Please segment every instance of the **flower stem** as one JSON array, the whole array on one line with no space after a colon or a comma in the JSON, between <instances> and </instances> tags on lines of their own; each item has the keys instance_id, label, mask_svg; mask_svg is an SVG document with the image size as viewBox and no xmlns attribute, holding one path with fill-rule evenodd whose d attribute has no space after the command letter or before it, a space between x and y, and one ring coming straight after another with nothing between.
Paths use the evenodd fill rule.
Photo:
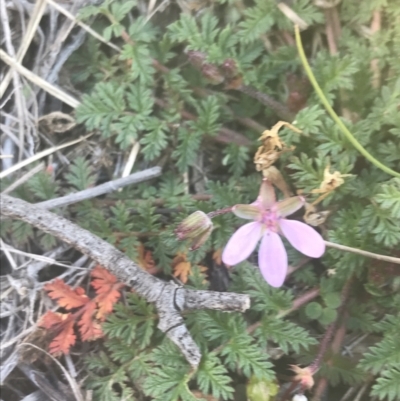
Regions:
<instances>
[{"instance_id":1,"label":"flower stem","mask_svg":"<svg viewBox=\"0 0 400 401\"><path fill-rule=\"evenodd\" d=\"M283 310L277 314L276 318L281 318L285 316L298 309L312 300L319 296L320 292L320 287L316 287L302 294L293 301L291 309Z\"/></svg>"},{"instance_id":2,"label":"flower stem","mask_svg":"<svg viewBox=\"0 0 400 401\"><path fill-rule=\"evenodd\" d=\"M213 218L220 215L232 212L232 207L228 207L228 208L221 209L211 212L207 214L208 217Z\"/></svg>"},{"instance_id":3,"label":"flower stem","mask_svg":"<svg viewBox=\"0 0 400 401\"><path fill-rule=\"evenodd\" d=\"M374 253L355 248L350 247L343 245L338 244L327 241L324 241L326 246L337 249L354 253L367 257L383 261L391 262L396 264L400 264L400 258L393 257Z\"/></svg>"},{"instance_id":4,"label":"flower stem","mask_svg":"<svg viewBox=\"0 0 400 401\"><path fill-rule=\"evenodd\" d=\"M346 137L355 148L367 159L376 166L388 174L396 177L400 177L400 173L393 170L383 164L376 159L359 143L353 135L347 128L335 112L332 107L329 103L317 81L309 65L304 51L298 26L295 24L295 29L296 43L300 58L302 62L308 77L321 101L332 118L336 123Z\"/></svg>"}]
</instances>

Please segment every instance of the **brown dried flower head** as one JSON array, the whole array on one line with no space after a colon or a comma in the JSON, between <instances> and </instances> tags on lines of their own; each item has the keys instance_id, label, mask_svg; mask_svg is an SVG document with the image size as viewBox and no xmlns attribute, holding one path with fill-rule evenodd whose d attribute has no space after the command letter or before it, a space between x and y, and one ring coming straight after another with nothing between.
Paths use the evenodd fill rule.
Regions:
<instances>
[{"instance_id":1,"label":"brown dried flower head","mask_svg":"<svg viewBox=\"0 0 400 401\"><path fill-rule=\"evenodd\" d=\"M343 178L346 177L351 176L351 174L342 174L338 171L333 172L335 173L330 173L330 165L328 164L325 169L324 172L324 178L321 184L319 189L315 189L310 192L315 193L327 193L331 192L343 184L344 182Z\"/></svg>"},{"instance_id":2,"label":"brown dried flower head","mask_svg":"<svg viewBox=\"0 0 400 401\"><path fill-rule=\"evenodd\" d=\"M325 222L330 213L330 211L323 211L319 212L313 204L307 203L305 205L305 213L303 217L305 222L310 225L315 227L319 226Z\"/></svg>"},{"instance_id":3,"label":"brown dried flower head","mask_svg":"<svg viewBox=\"0 0 400 401\"><path fill-rule=\"evenodd\" d=\"M254 158L254 162L256 166L257 171L261 171L266 169L272 165L280 156L284 152L292 151L295 147L287 147L285 143L281 139L278 133L281 127L285 126L298 133L301 133L301 131L289 123L282 121L280 121L271 128L273 129L264 131L259 139L262 142L262 146L259 147L256 153Z\"/></svg>"}]
</instances>

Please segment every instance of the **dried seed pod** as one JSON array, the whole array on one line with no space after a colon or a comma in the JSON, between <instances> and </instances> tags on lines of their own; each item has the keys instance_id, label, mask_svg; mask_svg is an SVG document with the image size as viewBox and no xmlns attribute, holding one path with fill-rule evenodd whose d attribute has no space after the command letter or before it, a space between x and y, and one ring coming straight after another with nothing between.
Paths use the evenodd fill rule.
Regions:
<instances>
[{"instance_id":1,"label":"dried seed pod","mask_svg":"<svg viewBox=\"0 0 400 401\"><path fill-rule=\"evenodd\" d=\"M190 249L193 250L197 249L203 245L210 235L213 229L213 225L211 220L209 216L201 211L196 211L183 220L179 225L175 231L175 233L179 240L190 239L191 241L191 245Z\"/></svg>"},{"instance_id":2,"label":"dried seed pod","mask_svg":"<svg viewBox=\"0 0 400 401\"><path fill-rule=\"evenodd\" d=\"M215 65L207 63L204 63L201 68L202 75L212 84L215 85L221 84L224 80L224 76L221 73L219 69Z\"/></svg>"},{"instance_id":3,"label":"dried seed pod","mask_svg":"<svg viewBox=\"0 0 400 401\"><path fill-rule=\"evenodd\" d=\"M318 212L315 206L311 204L307 203L305 205L305 209L306 211L303 217L305 222L310 225L315 227L320 225L324 223L329 215L331 211L324 211Z\"/></svg>"}]
</instances>

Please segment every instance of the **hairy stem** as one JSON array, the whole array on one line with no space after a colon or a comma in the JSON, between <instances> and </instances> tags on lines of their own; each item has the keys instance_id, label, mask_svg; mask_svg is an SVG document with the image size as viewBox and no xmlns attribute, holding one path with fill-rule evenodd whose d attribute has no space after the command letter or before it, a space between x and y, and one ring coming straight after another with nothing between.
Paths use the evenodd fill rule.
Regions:
<instances>
[{"instance_id":1,"label":"hairy stem","mask_svg":"<svg viewBox=\"0 0 400 401\"><path fill-rule=\"evenodd\" d=\"M308 62L304 51L298 26L295 26L296 43L301 61L309 79L322 103L332 118L345 136L356 149L368 160L377 167L388 174L396 177L400 177L400 173L393 170L383 164L372 156L357 140L344 124L334 110L325 96L314 75Z\"/></svg>"}]
</instances>

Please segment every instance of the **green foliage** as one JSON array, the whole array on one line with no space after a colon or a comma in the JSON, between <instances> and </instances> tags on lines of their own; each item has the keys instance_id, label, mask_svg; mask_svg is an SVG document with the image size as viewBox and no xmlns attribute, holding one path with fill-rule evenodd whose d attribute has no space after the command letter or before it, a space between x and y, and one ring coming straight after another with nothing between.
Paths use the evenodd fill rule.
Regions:
<instances>
[{"instance_id":1,"label":"green foliage","mask_svg":"<svg viewBox=\"0 0 400 401\"><path fill-rule=\"evenodd\" d=\"M309 346L316 344L317 342L314 338L310 336L310 333L301 327L294 323L274 318L276 317L266 315L262 319L260 329L255 334L261 343L267 339L276 343L283 352L288 353L293 350L296 353L300 353L302 348L307 350Z\"/></svg>"},{"instance_id":2,"label":"green foliage","mask_svg":"<svg viewBox=\"0 0 400 401\"><path fill-rule=\"evenodd\" d=\"M66 176L67 182L77 190L83 190L89 187L94 185L96 178L93 169L90 165L90 162L86 160L82 157L77 157L74 161L70 167L69 172Z\"/></svg>"},{"instance_id":3,"label":"green foliage","mask_svg":"<svg viewBox=\"0 0 400 401\"><path fill-rule=\"evenodd\" d=\"M16 242L18 245L25 243L30 239L32 239L34 234L33 231L32 226L24 222L20 221L16 221L12 223L12 230L13 238Z\"/></svg>"},{"instance_id":4,"label":"green foliage","mask_svg":"<svg viewBox=\"0 0 400 401\"><path fill-rule=\"evenodd\" d=\"M54 181L50 173L45 172L40 172L35 175L29 180L28 184L29 188L39 200L46 200L51 199L56 197L59 189L58 187L58 183Z\"/></svg>"},{"instance_id":5,"label":"green foliage","mask_svg":"<svg viewBox=\"0 0 400 401\"><path fill-rule=\"evenodd\" d=\"M248 149L234 144L230 144L225 150L225 156L222 163L229 166L229 171L232 175L236 177L242 175L246 167L247 163L249 159Z\"/></svg>"},{"instance_id":6,"label":"green foliage","mask_svg":"<svg viewBox=\"0 0 400 401\"><path fill-rule=\"evenodd\" d=\"M378 375L376 382L372 388L371 395L376 396L380 399L396 400L400 394L399 377L400 379L400 340L398 335L400 328L400 321L398 313L397 315L387 315L383 321L376 324L375 329L383 332L383 339L374 346L370 347L369 351L364 356L359 365L364 370Z\"/></svg>"},{"instance_id":7,"label":"green foliage","mask_svg":"<svg viewBox=\"0 0 400 401\"><path fill-rule=\"evenodd\" d=\"M390 401L394 401L399 398L400 390L400 369L394 368L390 370L385 369L385 370L381 372L381 376L377 380L376 384L372 387L371 396L377 396L381 400L386 399Z\"/></svg>"},{"instance_id":8,"label":"green foliage","mask_svg":"<svg viewBox=\"0 0 400 401\"><path fill-rule=\"evenodd\" d=\"M400 349L399 344L400 340L398 335L400 327L400 322L398 318L399 316L389 314L383 322L377 323L375 329L385 332L383 339L379 343L372 347L371 347L369 352L365 354L360 364L361 367L366 370L375 373L380 373L385 368L396 367L400 366Z\"/></svg>"},{"instance_id":9,"label":"green foliage","mask_svg":"<svg viewBox=\"0 0 400 401\"><path fill-rule=\"evenodd\" d=\"M266 352L260 352L260 348L251 344L251 339L249 336L241 334L233 337L221 351L221 355L225 357L225 362L228 367L233 370L236 366L240 366L240 369L246 377L254 375L260 378L273 379L272 364L267 361L267 356Z\"/></svg>"},{"instance_id":10,"label":"green foliage","mask_svg":"<svg viewBox=\"0 0 400 401\"><path fill-rule=\"evenodd\" d=\"M400 222L400 179L394 178L386 184L382 185L381 190L375 197L376 202L379 204L382 209L389 210L390 216Z\"/></svg>"},{"instance_id":11,"label":"green foliage","mask_svg":"<svg viewBox=\"0 0 400 401\"><path fill-rule=\"evenodd\" d=\"M232 397L233 389L230 385L231 381L228 375L228 372L219 359L214 353L210 353L204 356L198 371L196 374L196 380L199 386L199 389L205 394L212 393L214 397L226 400L230 399Z\"/></svg>"},{"instance_id":12,"label":"green foliage","mask_svg":"<svg viewBox=\"0 0 400 401\"><path fill-rule=\"evenodd\" d=\"M134 80L138 78L140 82L145 83L151 83L152 79L152 74L154 73L154 69L152 65L152 59L149 50L145 44L136 44L126 44L123 48L120 56L121 60L128 60L131 62L131 66L130 79Z\"/></svg>"},{"instance_id":13,"label":"green foliage","mask_svg":"<svg viewBox=\"0 0 400 401\"><path fill-rule=\"evenodd\" d=\"M353 76L356 74L358 70L356 61L351 56L341 57L335 56L331 57L326 54L319 52L315 60L315 74L319 84L330 101L334 99L331 93L339 89L343 89L352 90L354 83Z\"/></svg>"},{"instance_id":14,"label":"green foliage","mask_svg":"<svg viewBox=\"0 0 400 401\"><path fill-rule=\"evenodd\" d=\"M244 19L239 25L239 35L243 38L243 42L246 43L252 42L259 39L260 35L267 33L271 28L274 23L274 17L273 13L276 10L274 6L272 1L257 1L257 6L247 9L244 13Z\"/></svg>"},{"instance_id":15,"label":"green foliage","mask_svg":"<svg viewBox=\"0 0 400 401\"><path fill-rule=\"evenodd\" d=\"M103 327L105 334L112 338L117 338L119 343L121 342L136 347L142 348L147 347L154 332L155 317L154 308L136 295L129 294L127 305L118 304L115 308L115 313L111 315ZM127 361L117 357L114 352L113 357L121 362ZM125 358L122 353L122 358Z\"/></svg>"},{"instance_id":16,"label":"green foliage","mask_svg":"<svg viewBox=\"0 0 400 401\"><path fill-rule=\"evenodd\" d=\"M149 118L146 123L146 128L149 132L140 140L140 144L144 145L143 149L144 157L150 161L154 159L160 155L162 150L166 148L167 144L167 137L168 127L166 123L160 120L153 118Z\"/></svg>"},{"instance_id":17,"label":"green foliage","mask_svg":"<svg viewBox=\"0 0 400 401\"><path fill-rule=\"evenodd\" d=\"M362 383L366 376L364 372L360 368L356 367L356 363L350 360L350 358L339 355L331 356L331 364L323 364L319 373L323 376L328 377L329 381L332 386L337 386L341 383L345 383L349 385L354 385Z\"/></svg>"},{"instance_id":18,"label":"green foliage","mask_svg":"<svg viewBox=\"0 0 400 401\"><path fill-rule=\"evenodd\" d=\"M103 135L108 136L110 135L110 127L112 122L118 119L120 115L125 109L126 104L124 100L124 87L111 82L104 83L102 82L95 86L93 93L89 95L83 95L82 104L77 110L77 121L85 124L88 130L97 129L101 129Z\"/></svg>"},{"instance_id":19,"label":"green foliage","mask_svg":"<svg viewBox=\"0 0 400 401\"><path fill-rule=\"evenodd\" d=\"M323 310L321 305L319 303L315 302L311 302L306 306L305 311L306 315L311 319L318 319L321 315Z\"/></svg>"},{"instance_id":20,"label":"green foliage","mask_svg":"<svg viewBox=\"0 0 400 401\"><path fill-rule=\"evenodd\" d=\"M369 396L392 401L400 398L399 281L397 268L389 263L328 247L321 260L306 260L287 245L290 271L283 287L276 290L265 283L257 266L257 252L227 272L219 259L220 251L243 221L229 213L215 217L212 235L200 249L189 253L185 242L177 241L173 231L182 219L195 210L208 212L256 200L262 175L254 169L253 159L261 132L282 119L279 113L241 91L241 85L250 85L273 99L294 116L290 121L303 132L299 134L286 128L280 131L280 138L295 149L281 154L275 165L282 174L291 192L302 191L308 203L315 202L327 165L332 173L351 174L340 187L326 196L316 209L330 212L325 224L317 228L326 240L370 252L400 257L400 182L371 165L342 134L308 86L293 43L292 23L279 8L283 3L272 0L206 2L204 8L179 13L179 8L193 2L167 2L152 15L143 2L110 0L81 9L80 17L122 51L113 50L90 36L67 65L71 81L83 95L76 113L80 136L83 129L93 134L69 165L58 168L54 175L39 173L12 193L33 203L89 188L99 182L120 178L134 143L141 144L134 166L135 172L156 164L163 167L162 177L65 208L58 212L112 244L136 261L151 256L155 264L149 269L163 280L172 280L174 257L184 252L192 267L186 285L203 290L221 287L251 296L251 309L244 314L207 311L188 312L183 318L204 356L196 373L192 371L176 347L158 331L156 310L136 295L128 294L104 324L105 339L86 360L87 388L93 389L95 400L145 399L162 401L209 399L240 400L240 389L250 381L276 381L277 385L286 386L287 363L312 362L328 326L337 319L347 329L343 347L366 332L376 340L372 347L363 337L360 344L367 349L358 364L357 354L327 351L317 377L325 377L341 396L352 386L358 386L369 374L374 380ZM400 62L400 39L399 8L396 0L346 1L336 5L342 33L335 40L337 51L325 40L326 24L324 10L310 0L298 0L287 5L310 26L301 34L311 66L322 89L343 122L365 149L389 168L400 172ZM3 241L30 249L55 247L54 237L37 233L26 223L5 221L1 228ZM375 11L379 9L384 23L378 32L365 34ZM342 314L338 315L344 283L353 277L352 286ZM315 290L320 292L297 310L299 299ZM200 52L197 67L188 54L189 50ZM204 71L212 64L215 83ZM99 146L104 152L106 161L95 156ZM292 218L301 220L304 210L299 210ZM268 354L279 359L272 364Z\"/></svg>"}]
</instances>

